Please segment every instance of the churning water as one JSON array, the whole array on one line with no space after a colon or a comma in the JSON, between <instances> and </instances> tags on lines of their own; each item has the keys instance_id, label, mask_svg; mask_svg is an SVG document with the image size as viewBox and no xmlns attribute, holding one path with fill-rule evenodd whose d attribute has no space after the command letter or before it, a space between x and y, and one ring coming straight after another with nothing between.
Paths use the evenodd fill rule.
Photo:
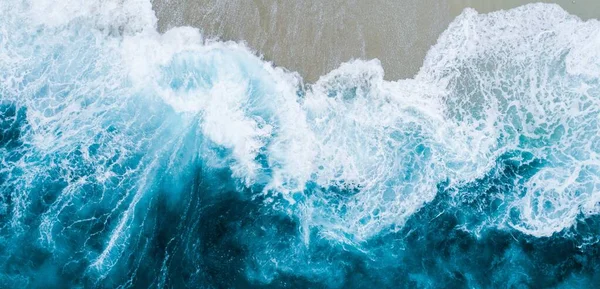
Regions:
<instances>
[{"instance_id":1,"label":"churning water","mask_svg":"<svg viewBox=\"0 0 600 289\"><path fill-rule=\"evenodd\" d=\"M86 1L6 0L0 2L0 279L0 287L140 287L196 288L285 287L375 288L588 287L600 282L600 22L593 20L583 22L555 5L537 4L483 15L468 9L452 23L429 52L416 78L389 82L378 60L348 62L309 85L298 75L259 59L242 44L204 40L196 29L180 27L159 35L150 2L143 0Z\"/></svg>"}]
</instances>

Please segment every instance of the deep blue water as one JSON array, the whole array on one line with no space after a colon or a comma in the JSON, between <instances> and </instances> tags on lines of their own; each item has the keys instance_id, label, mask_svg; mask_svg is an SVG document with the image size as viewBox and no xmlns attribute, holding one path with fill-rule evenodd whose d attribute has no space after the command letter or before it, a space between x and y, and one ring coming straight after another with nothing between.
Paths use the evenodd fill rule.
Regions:
<instances>
[{"instance_id":1,"label":"deep blue water","mask_svg":"<svg viewBox=\"0 0 600 289\"><path fill-rule=\"evenodd\" d=\"M276 67L252 54L242 44L206 41L193 28L175 28L162 35L157 32L149 1L64 2L7 0L0 3L0 129L0 288L593 288L600 285L600 25L595 19L585 22L553 5L537 4L486 15L468 9L454 21L429 52L421 70L412 80L383 81L384 70L377 60L348 62L311 84L304 84L300 75Z\"/></svg>"}]
</instances>

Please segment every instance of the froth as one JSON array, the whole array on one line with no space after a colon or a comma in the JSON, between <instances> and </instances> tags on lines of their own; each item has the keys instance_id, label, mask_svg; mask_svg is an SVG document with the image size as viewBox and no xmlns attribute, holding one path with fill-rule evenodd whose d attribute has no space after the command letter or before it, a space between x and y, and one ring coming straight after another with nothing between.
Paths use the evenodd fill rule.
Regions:
<instances>
[{"instance_id":1,"label":"froth","mask_svg":"<svg viewBox=\"0 0 600 289\"><path fill-rule=\"evenodd\" d=\"M507 204L489 226L510 227L535 236L547 236L572 226L581 213L588 216L598 212L599 95L598 21L583 22L552 5L529 5L517 9L482 15L467 9L438 40L416 78L391 82L383 80L383 69L378 61L349 61L311 85L304 85L299 75L272 66L238 43L206 42L195 28L175 28L162 35L154 31L155 19L147 1L63 2L42 2L22 8L29 13L11 16L4 10L1 15L11 19L0 24L0 41L7 52L0 55L1 104L24 115L17 149L0 148L4 179L0 189L16 201L2 205L11 213L13 227L23 226L23 217L51 179L59 177L60 192L44 210L39 225L41 243L52 248L56 238L69 238L79 233L68 229L81 221L103 224L105 229L92 233L106 239L101 249L90 247L91 270L103 276L123 255L128 243L137 238L134 229L146 219L138 206L145 198L153 199L164 182L175 183L186 176L184 168L202 166L205 172L228 170L240 186L266 200L264 205L299 220L305 244L314 230L327 239L359 247L364 240L401 228L414 213L435 198L440 189L451 189L457 195L475 193L462 189L502 165L498 157L511 152L524 152L542 164L519 175L504 194ZM33 34L7 34L17 23ZM529 160L517 159L517 166L526 167Z\"/></svg>"}]
</instances>

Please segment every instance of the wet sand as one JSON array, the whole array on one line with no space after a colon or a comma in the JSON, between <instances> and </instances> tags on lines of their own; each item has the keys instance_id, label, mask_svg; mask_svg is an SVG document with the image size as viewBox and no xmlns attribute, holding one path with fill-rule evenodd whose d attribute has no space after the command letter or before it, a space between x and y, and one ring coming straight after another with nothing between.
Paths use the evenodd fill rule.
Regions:
<instances>
[{"instance_id":1,"label":"wet sand","mask_svg":"<svg viewBox=\"0 0 600 289\"><path fill-rule=\"evenodd\" d=\"M300 1L270 0L154 0L153 5L159 20L159 30L164 31L177 26L192 26L200 28L206 37L247 42L248 46L266 59L291 70L300 72L306 81L313 82L320 76L339 66L343 62L356 58L368 59L379 58L383 64L387 79L411 78L421 66L427 51L454 18L466 7L472 7L481 13L510 8L536 1L496 0L397 0L331 0L327 1L313 0ZM596 0L545 1L557 3L571 13L585 19L600 17L600 1Z\"/></svg>"}]
</instances>

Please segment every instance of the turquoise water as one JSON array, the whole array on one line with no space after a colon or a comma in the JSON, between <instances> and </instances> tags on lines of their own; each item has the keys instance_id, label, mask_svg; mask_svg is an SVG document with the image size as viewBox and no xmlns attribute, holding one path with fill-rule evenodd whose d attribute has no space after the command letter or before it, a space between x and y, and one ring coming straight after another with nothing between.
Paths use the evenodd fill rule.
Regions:
<instances>
[{"instance_id":1,"label":"turquoise water","mask_svg":"<svg viewBox=\"0 0 600 289\"><path fill-rule=\"evenodd\" d=\"M299 74L272 66L238 43L205 41L196 29L181 27L159 35L150 3L142 0L93 2L8 0L0 3L0 160L0 287L13 288L128 288L242 288L246 287L285 288L589 288L599 284L600 136L600 24L595 20L584 22L553 5L536 4L489 14L466 10L448 28L430 50L423 66L415 78L391 82L383 80L384 71L377 60L348 62L311 84L305 84Z\"/></svg>"}]
</instances>

